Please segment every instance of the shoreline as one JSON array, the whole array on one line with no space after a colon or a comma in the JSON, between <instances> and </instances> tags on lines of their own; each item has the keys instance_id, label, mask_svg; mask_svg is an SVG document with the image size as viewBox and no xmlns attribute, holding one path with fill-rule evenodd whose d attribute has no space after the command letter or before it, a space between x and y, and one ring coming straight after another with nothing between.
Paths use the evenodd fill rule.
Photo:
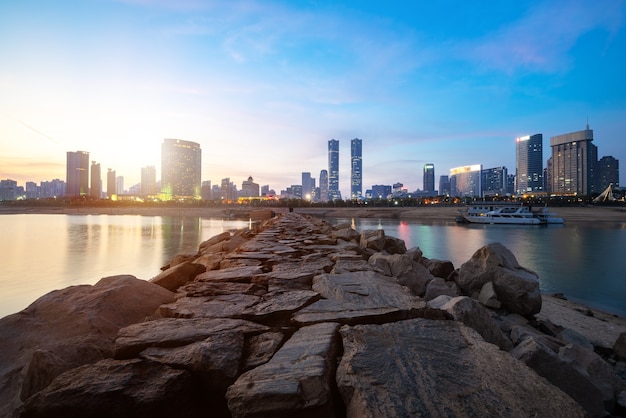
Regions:
<instances>
[{"instance_id":1,"label":"shoreline","mask_svg":"<svg viewBox=\"0 0 626 418\"><path fill-rule=\"evenodd\" d=\"M283 207L269 208L235 207L203 208L177 207L112 207L108 208L98 207L38 207L34 206L16 207L6 207L0 206L0 215L7 214L55 214L78 215L129 215L152 216L184 216L217 217L228 217L230 213L244 217L251 212L260 211L272 211L276 213L283 213L288 212L288 208ZM364 208L358 207L336 208L325 207L321 208L301 207L294 207L293 212L325 218L374 218L434 222L455 222L456 217L465 206L439 206L435 207L378 207ZM559 216L565 219L565 223L585 224L596 223L626 223L626 207L589 206L587 207L555 207L551 208Z\"/></svg>"}]
</instances>

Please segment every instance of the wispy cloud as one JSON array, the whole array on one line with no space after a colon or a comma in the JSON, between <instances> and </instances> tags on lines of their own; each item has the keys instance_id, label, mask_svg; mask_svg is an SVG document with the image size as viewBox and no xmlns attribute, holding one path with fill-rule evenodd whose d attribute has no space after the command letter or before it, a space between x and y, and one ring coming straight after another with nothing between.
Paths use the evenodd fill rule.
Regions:
<instances>
[{"instance_id":1,"label":"wispy cloud","mask_svg":"<svg viewBox=\"0 0 626 418\"><path fill-rule=\"evenodd\" d=\"M529 9L526 15L516 22L502 27L498 30L488 34L483 38L459 43L457 54L485 68L500 70L510 73L520 70L547 72L557 72L565 70L572 64L567 53L581 36L595 29L603 29L610 35L619 29L623 23L622 19L626 2L622 0L603 0L591 2L580 0L570 1L549 1Z\"/></svg>"}]
</instances>

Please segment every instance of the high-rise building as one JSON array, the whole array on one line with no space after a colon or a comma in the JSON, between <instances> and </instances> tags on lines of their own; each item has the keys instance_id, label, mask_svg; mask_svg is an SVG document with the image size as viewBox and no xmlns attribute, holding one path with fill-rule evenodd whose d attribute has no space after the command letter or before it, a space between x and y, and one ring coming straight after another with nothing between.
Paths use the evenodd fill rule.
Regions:
<instances>
[{"instance_id":1,"label":"high-rise building","mask_svg":"<svg viewBox=\"0 0 626 418\"><path fill-rule=\"evenodd\" d=\"M201 198L204 200L212 200L212 188L211 181L209 180L207 181L203 181L201 185Z\"/></svg>"},{"instance_id":2,"label":"high-rise building","mask_svg":"<svg viewBox=\"0 0 626 418\"><path fill-rule=\"evenodd\" d=\"M123 194L125 194L124 183L124 177L122 176L117 176L116 179L116 190L118 195Z\"/></svg>"},{"instance_id":3,"label":"high-rise building","mask_svg":"<svg viewBox=\"0 0 626 418\"><path fill-rule=\"evenodd\" d=\"M454 168L450 170L450 187L452 196L467 197L478 197L482 195L481 179L482 165L471 165L469 166L465 166Z\"/></svg>"},{"instance_id":4,"label":"high-rise building","mask_svg":"<svg viewBox=\"0 0 626 418\"><path fill-rule=\"evenodd\" d=\"M319 200L322 202L327 202L329 199L329 186L328 171L326 170L321 170L320 173L320 193Z\"/></svg>"},{"instance_id":5,"label":"high-rise building","mask_svg":"<svg viewBox=\"0 0 626 418\"><path fill-rule=\"evenodd\" d=\"M147 166L141 168L141 194L147 196L153 196L157 195L156 178L156 170L155 166Z\"/></svg>"},{"instance_id":6,"label":"high-rise building","mask_svg":"<svg viewBox=\"0 0 626 418\"><path fill-rule=\"evenodd\" d=\"M351 199L361 199L362 195L362 140L357 138L351 139Z\"/></svg>"},{"instance_id":7,"label":"high-rise building","mask_svg":"<svg viewBox=\"0 0 626 418\"><path fill-rule=\"evenodd\" d=\"M115 195L117 194L116 187L116 172L110 168L109 168L107 172L107 197L110 199Z\"/></svg>"},{"instance_id":8,"label":"high-rise building","mask_svg":"<svg viewBox=\"0 0 626 418\"><path fill-rule=\"evenodd\" d=\"M79 151L75 152L67 152L66 173L66 196L72 197L81 196L87 196L89 188L89 153L84 151Z\"/></svg>"},{"instance_id":9,"label":"high-rise building","mask_svg":"<svg viewBox=\"0 0 626 418\"><path fill-rule=\"evenodd\" d=\"M194 142L177 139L164 139L162 147L161 186L161 192L165 200L177 199L181 198L186 199L192 198L196 199L200 199L201 179L201 152L200 145Z\"/></svg>"},{"instance_id":10,"label":"high-rise building","mask_svg":"<svg viewBox=\"0 0 626 418\"><path fill-rule=\"evenodd\" d=\"M550 192L559 195L567 194L590 195L595 191L594 173L597 163L597 148L593 143L593 132L587 124L586 130L551 137L550 142L552 150L552 155L548 163L550 182Z\"/></svg>"},{"instance_id":11,"label":"high-rise building","mask_svg":"<svg viewBox=\"0 0 626 418\"><path fill-rule=\"evenodd\" d=\"M328 185L328 200L336 200L340 198L339 187L339 141L334 139L328 141Z\"/></svg>"},{"instance_id":12,"label":"high-rise building","mask_svg":"<svg viewBox=\"0 0 626 418\"><path fill-rule=\"evenodd\" d=\"M439 181L439 195L448 196L450 195L450 183L449 176L447 175L441 175Z\"/></svg>"},{"instance_id":13,"label":"high-rise building","mask_svg":"<svg viewBox=\"0 0 626 418\"><path fill-rule=\"evenodd\" d=\"M17 182L10 179L0 180L0 201L13 201L17 199L19 194L18 189Z\"/></svg>"},{"instance_id":14,"label":"high-rise building","mask_svg":"<svg viewBox=\"0 0 626 418\"><path fill-rule=\"evenodd\" d=\"M482 170L482 177L481 181L482 189L482 195L485 196L506 195L507 191L508 171L506 167L502 166Z\"/></svg>"},{"instance_id":15,"label":"high-rise building","mask_svg":"<svg viewBox=\"0 0 626 418\"><path fill-rule=\"evenodd\" d=\"M611 156L603 156L598 162L598 168L597 172L598 176L598 182L596 192L601 192L605 189L611 184L615 187L619 187L619 160Z\"/></svg>"},{"instance_id":16,"label":"high-rise building","mask_svg":"<svg viewBox=\"0 0 626 418\"><path fill-rule=\"evenodd\" d=\"M255 183L252 176L249 176L247 180L242 182L242 186L240 196L243 197L260 197L260 188L259 184Z\"/></svg>"},{"instance_id":17,"label":"high-rise building","mask_svg":"<svg viewBox=\"0 0 626 418\"><path fill-rule=\"evenodd\" d=\"M102 187L101 172L101 168L100 164L95 161L92 161L91 168L91 184L90 195L92 198L99 199L102 197Z\"/></svg>"},{"instance_id":18,"label":"high-rise building","mask_svg":"<svg viewBox=\"0 0 626 418\"><path fill-rule=\"evenodd\" d=\"M311 200L312 196L312 193L313 185L311 181L311 173L309 172L302 172L301 176L302 182L302 198L306 200Z\"/></svg>"},{"instance_id":19,"label":"high-rise building","mask_svg":"<svg viewBox=\"0 0 626 418\"><path fill-rule=\"evenodd\" d=\"M532 136L528 135L516 138L516 194L521 194L544 191L543 168L543 157L542 146L543 138L542 134L536 134Z\"/></svg>"},{"instance_id":20,"label":"high-rise building","mask_svg":"<svg viewBox=\"0 0 626 418\"><path fill-rule=\"evenodd\" d=\"M515 192L515 175L513 174L508 174L507 176L506 193L512 196ZM545 175L546 171L545 169L544 172L544 186L546 183L547 176Z\"/></svg>"},{"instance_id":21,"label":"high-rise building","mask_svg":"<svg viewBox=\"0 0 626 418\"><path fill-rule=\"evenodd\" d=\"M434 164L430 163L424 164L423 173L423 192L434 193L435 191L435 169Z\"/></svg>"},{"instance_id":22,"label":"high-rise building","mask_svg":"<svg viewBox=\"0 0 626 418\"><path fill-rule=\"evenodd\" d=\"M236 187L234 183L230 181L230 178L225 178L221 180L220 195L221 200L227 202L236 200L237 192Z\"/></svg>"}]
</instances>

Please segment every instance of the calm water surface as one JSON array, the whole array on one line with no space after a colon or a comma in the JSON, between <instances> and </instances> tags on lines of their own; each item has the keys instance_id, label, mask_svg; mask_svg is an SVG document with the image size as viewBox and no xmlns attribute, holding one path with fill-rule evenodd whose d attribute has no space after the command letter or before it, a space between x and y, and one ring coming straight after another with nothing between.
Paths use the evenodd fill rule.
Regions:
<instances>
[{"instance_id":1,"label":"calm water surface","mask_svg":"<svg viewBox=\"0 0 626 418\"><path fill-rule=\"evenodd\" d=\"M102 215L28 215L0 215L0 249L3 261L0 271L0 317L23 309L39 297L52 290L80 284L93 284L103 277L120 274L130 274L142 279L151 279L177 253L197 250L199 243L222 231L248 227L248 222L194 217L165 217ZM542 291L561 292L571 299L626 316L626 274L624 270L624 258L626 254L626 224L614 224L597 227L567 224L563 226L458 225L454 223L430 224L392 220L355 219L356 230L383 228L388 235L404 239L408 248L419 246L426 257L451 260L457 267L469 259L476 250L487 243L501 242L513 252L521 265L539 273ZM336 219L331 222L351 222L351 219Z\"/></svg>"},{"instance_id":2,"label":"calm water surface","mask_svg":"<svg viewBox=\"0 0 626 418\"><path fill-rule=\"evenodd\" d=\"M53 290L80 284L93 284L103 277L121 274L130 274L141 279L150 279L159 273L161 267L169 262L174 255L185 251L195 252L200 242L224 231L247 227L249 222L193 217L158 217L127 215L52 215L0 215L0 252L2 259L0 271L0 317L22 310L39 297Z\"/></svg>"}]
</instances>

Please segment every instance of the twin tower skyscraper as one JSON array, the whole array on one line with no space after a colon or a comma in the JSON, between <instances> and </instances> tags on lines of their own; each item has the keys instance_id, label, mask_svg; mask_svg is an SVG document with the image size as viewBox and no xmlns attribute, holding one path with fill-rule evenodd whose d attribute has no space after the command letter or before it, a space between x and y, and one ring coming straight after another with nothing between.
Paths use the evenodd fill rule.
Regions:
<instances>
[{"instance_id":1,"label":"twin tower skyscraper","mask_svg":"<svg viewBox=\"0 0 626 418\"><path fill-rule=\"evenodd\" d=\"M320 178L321 200L336 200L342 198L339 188L339 141L334 139L328 140L328 171L326 174L323 169ZM361 199L363 195L362 192L362 140L357 138L351 139L351 160L350 199ZM324 178L327 175L328 180L327 199L325 195L325 184Z\"/></svg>"}]
</instances>

